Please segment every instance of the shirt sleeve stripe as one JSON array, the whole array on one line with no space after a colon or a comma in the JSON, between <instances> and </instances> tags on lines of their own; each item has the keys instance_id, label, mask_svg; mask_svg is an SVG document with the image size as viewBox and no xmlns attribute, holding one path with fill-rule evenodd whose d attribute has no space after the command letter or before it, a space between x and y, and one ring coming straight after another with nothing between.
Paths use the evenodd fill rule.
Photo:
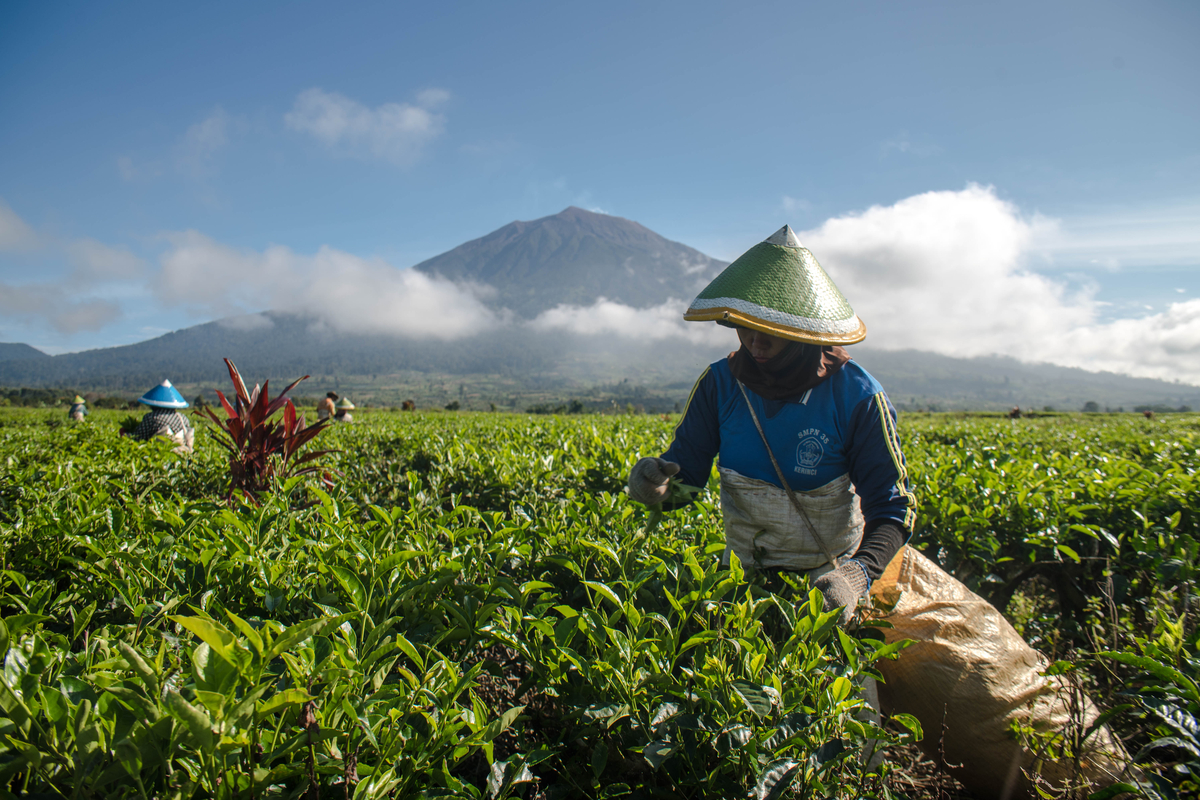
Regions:
<instances>
[{"instance_id":1,"label":"shirt sleeve stripe","mask_svg":"<svg viewBox=\"0 0 1200 800\"><path fill-rule=\"evenodd\" d=\"M673 432L674 437L678 435L679 429L682 425L683 421L686 417L693 399L701 383L710 372L712 366L708 366L704 370L695 383L690 393L680 416L680 420Z\"/></svg>"},{"instance_id":2,"label":"shirt sleeve stripe","mask_svg":"<svg viewBox=\"0 0 1200 800\"><path fill-rule=\"evenodd\" d=\"M898 493L905 498L907 507L905 512L904 521L905 526L911 531L916 521L916 497L908 488L908 475L900 444L898 433L895 423L888 411L888 403L884 392L878 392L875 396L876 406L879 412L882 429L887 446L898 475L896 486Z\"/></svg>"}]
</instances>

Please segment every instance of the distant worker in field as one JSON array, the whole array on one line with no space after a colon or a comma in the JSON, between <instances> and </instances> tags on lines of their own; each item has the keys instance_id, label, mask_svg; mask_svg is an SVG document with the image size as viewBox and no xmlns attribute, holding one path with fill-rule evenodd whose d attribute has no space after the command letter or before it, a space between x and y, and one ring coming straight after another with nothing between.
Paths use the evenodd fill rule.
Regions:
<instances>
[{"instance_id":1,"label":"distant worker in field","mask_svg":"<svg viewBox=\"0 0 1200 800\"><path fill-rule=\"evenodd\" d=\"M338 394L333 391L329 391L326 396L318 403L317 410L318 421L330 419L336 412L335 407L335 403L338 399Z\"/></svg>"},{"instance_id":2,"label":"distant worker in field","mask_svg":"<svg viewBox=\"0 0 1200 800\"><path fill-rule=\"evenodd\" d=\"M137 440L147 441L156 436L162 436L172 440L178 445L177 450L183 452L191 452L194 444L194 430L188 420L178 411L190 405L168 380L164 381L147 392L137 401L150 407L150 411L144 416L130 437Z\"/></svg>"},{"instance_id":3,"label":"distant worker in field","mask_svg":"<svg viewBox=\"0 0 1200 800\"><path fill-rule=\"evenodd\" d=\"M76 395L71 404L67 412L70 419L76 421L83 421L88 413L86 405L86 401L81 395Z\"/></svg>"},{"instance_id":4,"label":"distant worker in field","mask_svg":"<svg viewBox=\"0 0 1200 800\"><path fill-rule=\"evenodd\" d=\"M637 461L628 478L629 497L647 505L673 501L668 480L703 488L717 456L726 542L723 564L735 552L743 565L772 575L782 571L807 574L824 598L826 609L843 608L839 622L847 625L874 582L910 536L916 507L897 433L895 411L878 382L852 360L842 346L863 340L866 327L808 249L804 248L787 225L734 261L698 295L683 317L690 321L711 321L735 329L741 348L709 366L696 382L667 452Z\"/></svg>"},{"instance_id":5,"label":"distant worker in field","mask_svg":"<svg viewBox=\"0 0 1200 800\"><path fill-rule=\"evenodd\" d=\"M347 398L341 398L335 405L336 411L334 421L348 423L352 422L353 418L349 411L355 408L352 402Z\"/></svg>"}]
</instances>

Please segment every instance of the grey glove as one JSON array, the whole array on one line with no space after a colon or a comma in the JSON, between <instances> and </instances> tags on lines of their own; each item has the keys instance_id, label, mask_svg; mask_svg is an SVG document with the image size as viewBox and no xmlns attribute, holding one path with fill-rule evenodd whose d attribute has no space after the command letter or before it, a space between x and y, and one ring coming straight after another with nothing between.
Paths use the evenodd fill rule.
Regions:
<instances>
[{"instance_id":1,"label":"grey glove","mask_svg":"<svg viewBox=\"0 0 1200 800\"><path fill-rule=\"evenodd\" d=\"M661 458L648 457L639 459L632 469L628 481L628 494L630 498L648 506L658 505L666 498L669 478L680 472L680 465Z\"/></svg>"},{"instance_id":2,"label":"grey glove","mask_svg":"<svg viewBox=\"0 0 1200 800\"><path fill-rule=\"evenodd\" d=\"M812 585L821 592L824 598L824 606L826 611L839 607L844 608L836 623L844 628L853 618L859 602L868 593L870 586L867 574L863 566L853 559L849 559L835 569L816 578Z\"/></svg>"}]
</instances>

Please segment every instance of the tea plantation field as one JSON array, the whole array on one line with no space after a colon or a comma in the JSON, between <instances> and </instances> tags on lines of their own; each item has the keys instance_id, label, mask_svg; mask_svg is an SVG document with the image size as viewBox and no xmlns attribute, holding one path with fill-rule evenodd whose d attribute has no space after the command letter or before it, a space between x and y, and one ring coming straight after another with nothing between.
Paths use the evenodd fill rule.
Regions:
<instances>
[{"instance_id":1,"label":"tea plantation field","mask_svg":"<svg viewBox=\"0 0 1200 800\"><path fill-rule=\"evenodd\" d=\"M696 503L651 525L649 512L623 496L624 477L637 457L664 450L674 421L654 416L550 416L374 412L325 431L308 447L337 449L321 461L333 484L303 475L254 502L227 502L228 456L202 431L191 456L117 437L122 412L94 412L84 424L67 423L62 410L0 409L0 797L235 798L532 797L896 797L893 761L867 767L859 754L869 739L882 748L920 735L913 719L892 720L880 728L861 719L861 683L895 647L841 633L802 584L773 593L735 568L718 570L722 538L714 481ZM1200 756L1200 659L1196 650L1200 426L1197 417L1057 416L1030 419L903 415L900 428L921 509L913 544L1003 610L1027 639L1088 690L1145 771L1149 796L1196 796Z\"/></svg>"}]
</instances>

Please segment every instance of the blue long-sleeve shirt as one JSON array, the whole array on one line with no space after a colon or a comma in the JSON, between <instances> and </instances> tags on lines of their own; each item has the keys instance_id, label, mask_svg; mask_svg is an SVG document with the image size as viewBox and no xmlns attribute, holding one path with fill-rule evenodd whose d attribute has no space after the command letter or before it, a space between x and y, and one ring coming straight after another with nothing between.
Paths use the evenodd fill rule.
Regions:
<instances>
[{"instance_id":1,"label":"blue long-sleeve shirt","mask_svg":"<svg viewBox=\"0 0 1200 800\"><path fill-rule=\"evenodd\" d=\"M915 518L915 504L896 428L896 414L880 384L852 360L797 401L769 401L746 389L772 450L792 489L808 492L848 473L859 497L867 534L887 521L911 531ZM687 485L706 485L715 456L721 466L780 487L779 481L726 358L709 366L696 382L669 449L661 456L682 466L678 479Z\"/></svg>"}]
</instances>

